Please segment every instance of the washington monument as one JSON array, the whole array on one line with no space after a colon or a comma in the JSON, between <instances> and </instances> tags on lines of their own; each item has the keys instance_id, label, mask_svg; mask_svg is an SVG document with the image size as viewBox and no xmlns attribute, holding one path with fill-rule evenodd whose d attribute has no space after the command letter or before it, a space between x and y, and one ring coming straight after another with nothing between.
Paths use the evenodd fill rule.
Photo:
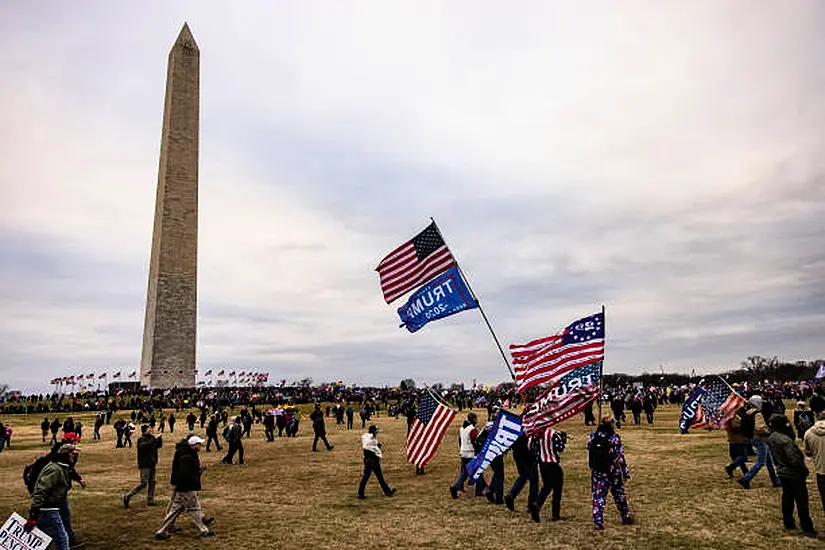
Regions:
<instances>
[{"instance_id":1,"label":"washington monument","mask_svg":"<svg viewBox=\"0 0 825 550\"><path fill-rule=\"evenodd\" d=\"M198 185L199 127L199 49L186 23L169 52L155 212L141 362L141 385L155 388L194 387L196 378Z\"/></svg>"}]
</instances>

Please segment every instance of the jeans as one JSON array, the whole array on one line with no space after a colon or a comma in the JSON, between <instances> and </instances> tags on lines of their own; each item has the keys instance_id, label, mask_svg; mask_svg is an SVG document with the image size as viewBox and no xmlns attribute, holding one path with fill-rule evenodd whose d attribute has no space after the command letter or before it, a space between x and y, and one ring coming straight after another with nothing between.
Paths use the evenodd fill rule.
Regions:
<instances>
[{"instance_id":1,"label":"jeans","mask_svg":"<svg viewBox=\"0 0 825 550\"><path fill-rule=\"evenodd\" d=\"M778 486L780 481L775 472L772 456L766 442L755 440L751 440L755 448L757 457L753 465L743 477L744 480L749 481L756 475L763 466L767 466L768 472L771 478L773 485Z\"/></svg>"},{"instance_id":2,"label":"jeans","mask_svg":"<svg viewBox=\"0 0 825 550\"><path fill-rule=\"evenodd\" d=\"M560 515L560 508L563 486L563 471L559 463L546 463L542 462L539 464L542 480L542 488L535 503L536 508L541 509L541 508L552 491L552 517L557 519Z\"/></svg>"},{"instance_id":3,"label":"jeans","mask_svg":"<svg viewBox=\"0 0 825 550\"><path fill-rule=\"evenodd\" d=\"M782 493L781 503L784 527L788 529L795 528L794 509L796 507L799 517L800 526L802 530L808 533L816 532L809 514L809 497L805 478L791 478L781 477Z\"/></svg>"},{"instance_id":4,"label":"jeans","mask_svg":"<svg viewBox=\"0 0 825 550\"><path fill-rule=\"evenodd\" d=\"M726 470L731 474L736 468L740 468L743 474L747 474L748 470L746 463L748 458L747 449L747 445L743 443L729 443L729 454L732 461L729 465L726 466Z\"/></svg>"},{"instance_id":5,"label":"jeans","mask_svg":"<svg viewBox=\"0 0 825 550\"><path fill-rule=\"evenodd\" d=\"M504 481L505 474L504 471L504 463L503 456L498 456L491 462L490 466L493 474L487 489L488 493L492 493L496 503L503 503Z\"/></svg>"},{"instance_id":6,"label":"jeans","mask_svg":"<svg viewBox=\"0 0 825 550\"><path fill-rule=\"evenodd\" d=\"M37 527L53 539L52 543L55 550L69 550L70 546L69 537L67 533L59 510L41 510L38 516L37 523Z\"/></svg>"},{"instance_id":7,"label":"jeans","mask_svg":"<svg viewBox=\"0 0 825 550\"><path fill-rule=\"evenodd\" d=\"M5 446L5 439L0 438L0 452L1 454Z\"/></svg>"},{"instance_id":8,"label":"jeans","mask_svg":"<svg viewBox=\"0 0 825 550\"><path fill-rule=\"evenodd\" d=\"M70 545L74 545L77 540L71 524L71 510L69 502L67 497L60 509L60 514L63 526L68 536L69 541Z\"/></svg>"},{"instance_id":9,"label":"jeans","mask_svg":"<svg viewBox=\"0 0 825 550\"><path fill-rule=\"evenodd\" d=\"M821 501L824 512L825 510L825 475L817 473L816 478L817 486Z\"/></svg>"},{"instance_id":10,"label":"jeans","mask_svg":"<svg viewBox=\"0 0 825 550\"><path fill-rule=\"evenodd\" d=\"M347 419L347 428L348 430L352 430L353 428L353 418L352 416L348 416Z\"/></svg>"},{"instance_id":11,"label":"jeans","mask_svg":"<svg viewBox=\"0 0 825 550\"><path fill-rule=\"evenodd\" d=\"M391 489L386 482L383 476L380 461L366 460L364 462L364 469L362 478L359 486L358 493L359 497L363 497L366 485L372 473L374 473L384 494L390 494Z\"/></svg>"},{"instance_id":12,"label":"jeans","mask_svg":"<svg viewBox=\"0 0 825 550\"><path fill-rule=\"evenodd\" d=\"M95 427L94 425L93 440L100 440L101 438L100 431L100 427L96 425Z\"/></svg>"},{"instance_id":13,"label":"jeans","mask_svg":"<svg viewBox=\"0 0 825 550\"><path fill-rule=\"evenodd\" d=\"M467 472L466 465L473 459L461 457L461 463L459 477L453 485L457 490L464 491L464 484L467 480L469 476ZM482 474L475 483L475 495L480 496L483 494L487 484Z\"/></svg>"},{"instance_id":14,"label":"jeans","mask_svg":"<svg viewBox=\"0 0 825 550\"><path fill-rule=\"evenodd\" d=\"M524 463L515 462L519 475L516 479L508 494L515 499L519 494L525 485L529 480L528 505L535 503L537 494L538 474L536 463L533 459L528 462Z\"/></svg>"}]
</instances>

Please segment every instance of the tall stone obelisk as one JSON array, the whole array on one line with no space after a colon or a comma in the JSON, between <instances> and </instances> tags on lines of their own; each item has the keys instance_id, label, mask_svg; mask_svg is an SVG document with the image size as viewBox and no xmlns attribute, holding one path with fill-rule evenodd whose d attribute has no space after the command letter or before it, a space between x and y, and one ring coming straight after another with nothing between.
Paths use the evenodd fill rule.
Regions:
<instances>
[{"instance_id":1,"label":"tall stone obelisk","mask_svg":"<svg viewBox=\"0 0 825 550\"><path fill-rule=\"evenodd\" d=\"M154 388L195 387L196 371L197 277L199 117L199 49L186 23L169 53L152 246L141 363L141 384Z\"/></svg>"}]
</instances>

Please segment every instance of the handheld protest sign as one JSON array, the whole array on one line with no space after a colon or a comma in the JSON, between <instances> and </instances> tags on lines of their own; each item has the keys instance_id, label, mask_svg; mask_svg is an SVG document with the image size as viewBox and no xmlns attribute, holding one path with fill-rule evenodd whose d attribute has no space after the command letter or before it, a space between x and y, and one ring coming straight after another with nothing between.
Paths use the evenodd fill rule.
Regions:
<instances>
[{"instance_id":1,"label":"handheld protest sign","mask_svg":"<svg viewBox=\"0 0 825 550\"><path fill-rule=\"evenodd\" d=\"M24 528L26 521L23 517L16 513L12 513L0 530L0 549L31 550L45 550L53 539L47 535L36 527L29 533L25 532Z\"/></svg>"}]
</instances>

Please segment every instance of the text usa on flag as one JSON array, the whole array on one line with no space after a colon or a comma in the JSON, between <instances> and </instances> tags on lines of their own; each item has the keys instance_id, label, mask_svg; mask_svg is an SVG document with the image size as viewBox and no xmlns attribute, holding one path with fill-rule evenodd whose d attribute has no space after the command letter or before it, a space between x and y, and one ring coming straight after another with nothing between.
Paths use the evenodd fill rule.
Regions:
<instances>
[{"instance_id":1,"label":"text usa on flag","mask_svg":"<svg viewBox=\"0 0 825 550\"><path fill-rule=\"evenodd\" d=\"M602 312L575 321L559 333L545 338L534 340L525 344L510 344L510 352L513 359L517 388L520 392L530 387L550 381L578 367L604 360L604 315Z\"/></svg>"},{"instance_id":2,"label":"text usa on flag","mask_svg":"<svg viewBox=\"0 0 825 550\"><path fill-rule=\"evenodd\" d=\"M419 467L426 465L433 457L446 431L457 412L437 401L430 392L426 391L419 398L418 408L407 437L406 449L407 461Z\"/></svg>"},{"instance_id":3,"label":"text usa on flag","mask_svg":"<svg viewBox=\"0 0 825 550\"><path fill-rule=\"evenodd\" d=\"M427 228L386 256L375 269L379 274L382 291L386 302L390 303L413 288L443 273L455 264L455 260L443 240L434 221Z\"/></svg>"}]
</instances>

